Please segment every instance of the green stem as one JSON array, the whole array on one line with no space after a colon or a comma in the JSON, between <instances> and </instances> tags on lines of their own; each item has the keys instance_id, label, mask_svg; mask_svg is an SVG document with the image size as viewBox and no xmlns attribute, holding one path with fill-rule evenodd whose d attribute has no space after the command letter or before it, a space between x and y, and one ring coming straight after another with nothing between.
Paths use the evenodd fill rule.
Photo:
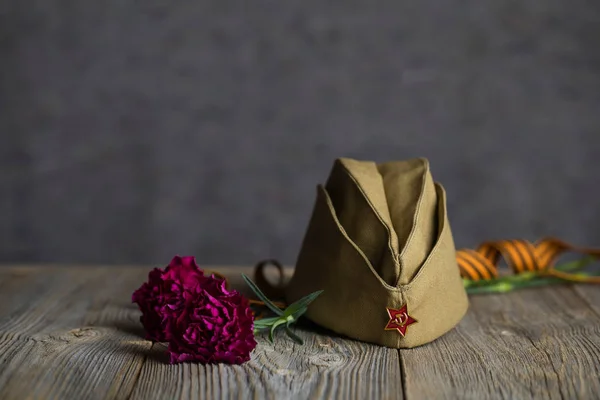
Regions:
<instances>
[{"instance_id":1,"label":"green stem","mask_svg":"<svg viewBox=\"0 0 600 400\"><path fill-rule=\"evenodd\" d=\"M504 276L493 280L472 281L463 279L464 286L468 294L504 293L523 288L561 283L565 283L562 279L551 277L544 277L536 272L526 272L524 273ZM576 261L565 263L555 267L555 269L564 272L574 272L580 270L596 260L592 257L587 257ZM587 276L592 276L581 271L578 275Z\"/></svg>"},{"instance_id":2,"label":"green stem","mask_svg":"<svg viewBox=\"0 0 600 400\"><path fill-rule=\"evenodd\" d=\"M540 286L545 285L556 284L564 281L554 278L541 278L533 280L520 282L497 282L490 284L486 286L472 287L467 288L466 290L468 294L475 294L498 293L504 293L523 288Z\"/></svg>"},{"instance_id":3,"label":"green stem","mask_svg":"<svg viewBox=\"0 0 600 400\"><path fill-rule=\"evenodd\" d=\"M590 257L585 257L581 259L561 264L554 267L557 270L564 272L573 272L582 269L598 260L594 257L588 256Z\"/></svg>"}]
</instances>

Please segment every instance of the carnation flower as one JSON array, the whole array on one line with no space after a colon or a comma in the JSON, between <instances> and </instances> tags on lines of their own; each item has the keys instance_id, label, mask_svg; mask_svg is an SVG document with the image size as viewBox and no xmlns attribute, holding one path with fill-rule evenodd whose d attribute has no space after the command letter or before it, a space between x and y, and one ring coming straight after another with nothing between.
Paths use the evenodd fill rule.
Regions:
<instances>
[{"instance_id":1,"label":"carnation flower","mask_svg":"<svg viewBox=\"0 0 600 400\"><path fill-rule=\"evenodd\" d=\"M240 364L250 359L250 352L255 348L256 344L253 332L253 316L248 300L235 290L227 290L225 280L213 277L203 279L202 284L184 292L184 304L178 317L170 320L166 327L169 344L170 363L193 361L204 363L219 363Z\"/></svg>"},{"instance_id":2,"label":"carnation flower","mask_svg":"<svg viewBox=\"0 0 600 400\"><path fill-rule=\"evenodd\" d=\"M169 335L165 328L171 319L176 318L184 305L184 298L183 293L187 290L194 289L204 281L208 279L196 264L194 257L182 257L176 256L165 269L155 268L148 274L148 281L132 294L132 302L137 303L142 313L140 320L146 332L146 339L157 341L169 341Z\"/></svg>"},{"instance_id":3,"label":"carnation flower","mask_svg":"<svg viewBox=\"0 0 600 400\"><path fill-rule=\"evenodd\" d=\"M275 317L255 320L249 301L236 290L228 290L226 278L215 275L208 276L197 266L194 257L182 257L176 256L164 270L156 268L149 272L148 281L133 293L131 301L137 303L142 313L140 320L144 327L147 339L155 341L169 341L168 351L171 363L189 362L239 364L250 360L250 354L257 344L253 334L269 328L269 339L273 341L273 334L278 327L283 327L288 335L295 341L302 344L302 339L291 331L290 327L305 313L309 304L320 295L321 291L312 293L290 305L284 310L269 300L251 280L242 273L243 278L261 301L254 301L254 304L262 304L274 313Z\"/></svg>"}]
</instances>

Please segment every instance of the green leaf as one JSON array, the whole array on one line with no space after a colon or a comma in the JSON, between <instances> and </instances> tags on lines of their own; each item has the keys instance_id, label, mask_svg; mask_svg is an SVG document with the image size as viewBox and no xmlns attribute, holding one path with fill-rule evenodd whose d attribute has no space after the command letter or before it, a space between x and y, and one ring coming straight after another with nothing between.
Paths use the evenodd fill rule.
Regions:
<instances>
[{"instance_id":1,"label":"green leaf","mask_svg":"<svg viewBox=\"0 0 600 400\"><path fill-rule=\"evenodd\" d=\"M293 340L300 345L303 345L304 343L303 339L301 338L293 332L290 328L289 323L285 328L285 330L288 336Z\"/></svg>"},{"instance_id":2,"label":"green leaf","mask_svg":"<svg viewBox=\"0 0 600 400\"><path fill-rule=\"evenodd\" d=\"M278 320L282 318L280 317L272 317L270 318L265 318L257 320L254 321L254 326L257 327L266 327L270 326Z\"/></svg>"},{"instance_id":3,"label":"green leaf","mask_svg":"<svg viewBox=\"0 0 600 400\"><path fill-rule=\"evenodd\" d=\"M307 311L308 307L304 307L298 311L289 317L293 319L294 323L295 322Z\"/></svg>"},{"instance_id":4,"label":"green leaf","mask_svg":"<svg viewBox=\"0 0 600 400\"><path fill-rule=\"evenodd\" d=\"M288 316L292 315L296 316L298 311L306 308L312 302L321 294L323 293L323 290L319 290L308 295L302 298L288 306L284 311L284 316ZM303 310L302 314L306 311L307 310Z\"/></svg>"},{"instance_id":5,"label":"green leaf","mask_svg":"<svg viewBox=\"0 0 600 400\"><path fill-rule=\"evenodd\" d=\"M285 319L280 319L272 325L271 328L269 335L269 340L272 344L273 342L273 335L276 328L281 325L287 322L286 321Z\"/></svg>"},{"instance_id":6,"label":"green leaf","mask_svg":"<svg viewBox=\"0 0 600 400\"><path fill-rule=\"evenodd\" d=\"M264 302L267 307L276 314L280 316L284 314L283 311L270 301L252 280L244 274L242 272L242 276L247 285L248 285L260 300Z\"/></svg>"}]
</instances>

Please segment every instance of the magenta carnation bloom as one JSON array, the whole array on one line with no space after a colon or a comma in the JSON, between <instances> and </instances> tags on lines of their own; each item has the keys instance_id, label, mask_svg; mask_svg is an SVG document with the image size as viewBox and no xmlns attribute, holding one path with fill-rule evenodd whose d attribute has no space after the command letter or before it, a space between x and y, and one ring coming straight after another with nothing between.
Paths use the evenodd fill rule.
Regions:
<instances>
[{"instance_id":1,"label":"magenta carnation bloom","mask_svg":"<svg viewBox=\"0 0 600 400\"><path fill-rule=\"evenodd\" d=\"M192 290L187 290L184 294L185 303L178 318L170 320L167 329L169 340L170 363L176 363L190 361L195 361L203 363L219 363L240 364L249 360L251 351L256 347L253 331L253 317L248 300L235 290L226 290L225 281L212 276L206 279Z\"/></svg>"},{"instance_id":2,"label":"magenta carnation bloom","mask_svg":"<svg viewBox=\"0 0 600 400\"><path fill-rule=\"evenodd\" d=\"M146 339L160 342L169 340L168 334L165 328L171 319L176 318L184 305L184 291L193 290L205 280L209 279L196 264L194 257L182 257L176 256L164 270L155 267L148 275L148 281L132 294L132 302L137 303L142 313L140 320L146 332Z\"/></svg>"}]
</instances>

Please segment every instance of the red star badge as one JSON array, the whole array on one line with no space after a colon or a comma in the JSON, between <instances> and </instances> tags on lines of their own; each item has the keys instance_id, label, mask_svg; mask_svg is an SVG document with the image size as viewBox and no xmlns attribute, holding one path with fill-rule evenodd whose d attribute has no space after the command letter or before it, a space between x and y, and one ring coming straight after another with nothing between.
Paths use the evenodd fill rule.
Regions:
<instances>
[{"instance_id":1,"label":"red star badge","mask_svg":"<svg viewBox=\"0 0 600 400\"><path fill-rule=\"evenodd\" d=\"M408 326L418 321L408 315L407 305L403 305L400 309L386 308L390 319L385 328L385 330L397 330L404 338Z\"/></svg>"}]
</instances>

